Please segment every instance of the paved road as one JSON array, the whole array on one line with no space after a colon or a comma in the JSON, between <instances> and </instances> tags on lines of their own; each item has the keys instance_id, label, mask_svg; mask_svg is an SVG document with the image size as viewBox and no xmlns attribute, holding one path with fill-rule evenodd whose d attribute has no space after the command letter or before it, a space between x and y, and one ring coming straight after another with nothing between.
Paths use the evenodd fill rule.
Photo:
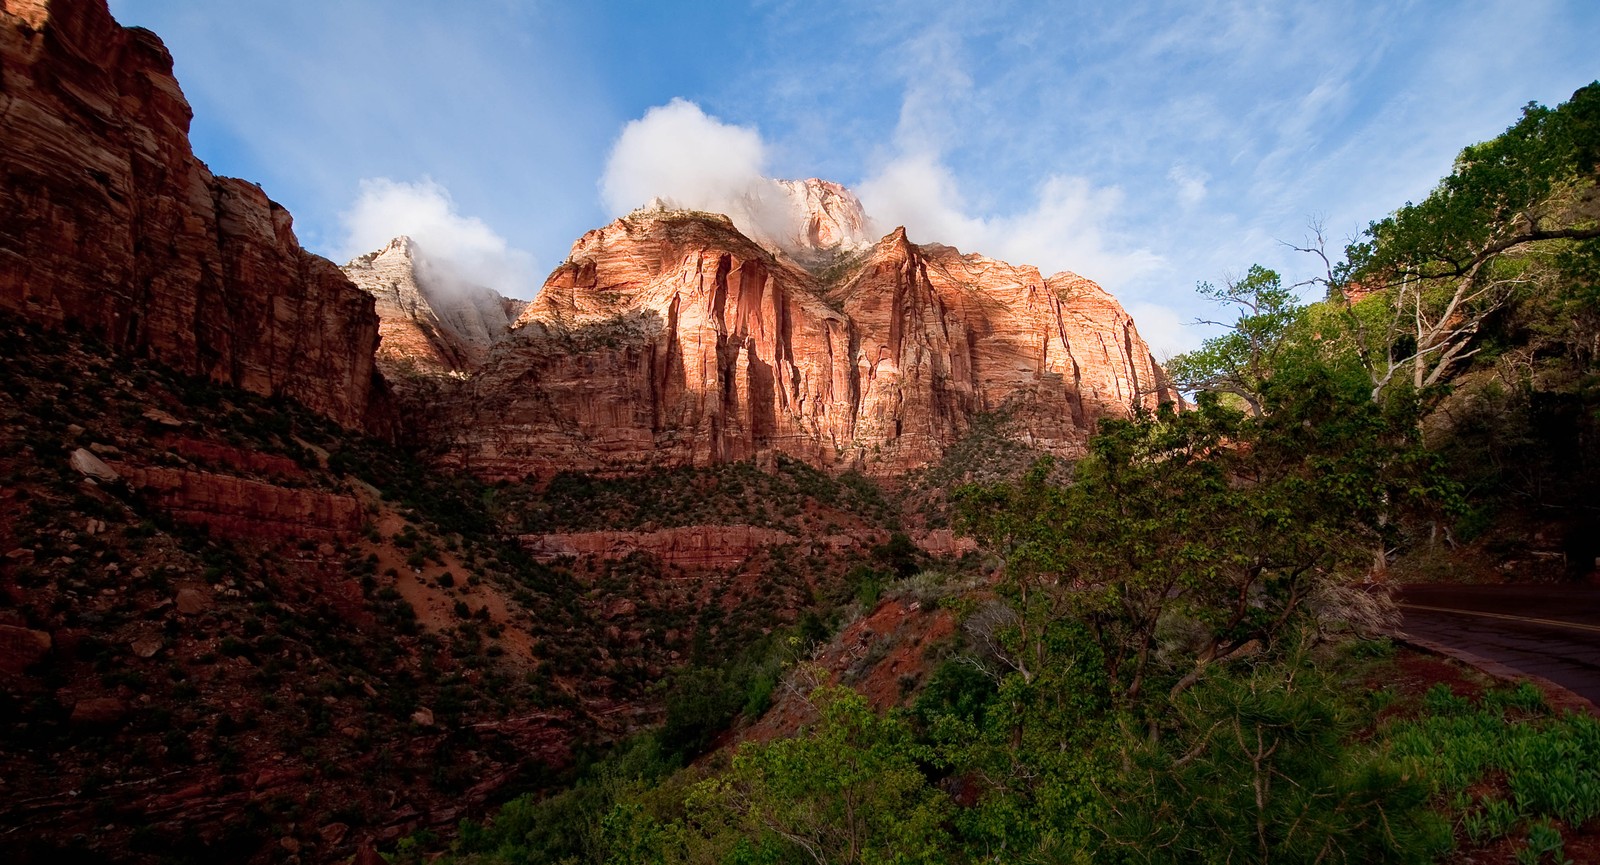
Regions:
<instances>
[{"instance_id":1,"label":"paved road","mask_svg":"<svg viewBox=\"0 0 1600 865\"><path fill-rule=\"evenodd\" d=\"M1542 676L1600 705L1600 587L1584 585L1544 586L1460 586L1420 585L1401 587L1396 596L1403 614L1402 628L1409 634L1470 652L1527 673Z\"/></svg>"}]
</instances>

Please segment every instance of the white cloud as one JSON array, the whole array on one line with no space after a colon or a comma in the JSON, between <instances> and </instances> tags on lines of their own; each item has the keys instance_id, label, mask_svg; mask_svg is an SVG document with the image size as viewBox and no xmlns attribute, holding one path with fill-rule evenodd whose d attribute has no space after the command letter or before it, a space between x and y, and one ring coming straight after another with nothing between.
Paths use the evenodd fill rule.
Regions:
<instances>
[{"instance_id":1,"label":"white cloud","mask_svg":"<svg viewBox=\"0 0 1600 865\"><path fill-rule=\"evenodd\" d=\"M767 160L765 143L755 129L727 124L705 114L697 104L676 98L666 105L652 108L641 118L628 123L614 144L600 186L605 205L615 216L628 212L655 197L669 199L685 207L724 212L718 207L746 194L752 182L763 177Z\"/></svg>"},{"instance_id":2,"label":"white cloud","mask_svg":"<svg viewBox=\"0 0 1600 865\"><path fill-rule=\"evenodd\" d=\"M341 216L344 229L343 257L349 259L381 248L393 238L404 234L412 238L428 266L431 287L447 291L472 286L486 286L508 297L530 298L537 289L534 260L527 252L510 247L506 240L479 218L460 215L447 189L430 179L409 183L379 177L361 180L358 198Z\"/></svg>"},{"instance_id":3,"label":"white cloud","mask_svg":"<svg viewBox=\"0 0 1600 865\"><path fill-rule=\"evenodd\" d=\"M919 153L902 157L889 163L875 176L863 182L856 191L880 235L897 226L905 226L915 242L939 242L977 252L972 241L986 230L981 221L965 215L965 204L953 173L931 153Z\"/></svg>"},{"instance_id":4,"label":"white cloud","mask_svg":"<svg viewBox=\"0 0 1600 865\"><path fill-rule=\"evenodd\" d=\"M1170 169L1167 176L1174 185L1177 199L1184 208L1192 208L1201 203L1208 193L1207 183L1211 179L1206 172L1184 164L1177 164Z\"/></svg>"},{"instance_id":5,"label":"white cloud","mask_svg":"<svg viewBox=\"0 0 1600 865\"><path fill-rule=\"evenodd\" d=\"M1014 263L1037 266L1046 275L1066 269L1103 283L1115 293L1118 285L1154 272L1165 266L1162 257L1124 237L1110 227L1124 206L1123 193L1116 187L1096 187L1083 178L1059 175L1047 177L1036 189L1034 202L1026 210L988 217L970 213L953 173L935 156L926 152L907 155L889 162L878 174L861 184L858 193L865 208L881 230L904 224L913 242L940 242Z\"/></svg>"},{"instance_id":6,"label":"white cloud","mask_svg":"<svg viewBox=\"0 0 1600 865\"><path fill-rule=\"evenodd\" d=\"M726 214L746 236L784 245L798 233L801 215L793 198L767 175L767 146L757 129L729 124L707 114L696 104L677 97L666 105L649 109L642 118L628 122L613 146L600 185L603 202L612 215L621 215L659 198L674 207Z\"/></svg>"}]
</instances>

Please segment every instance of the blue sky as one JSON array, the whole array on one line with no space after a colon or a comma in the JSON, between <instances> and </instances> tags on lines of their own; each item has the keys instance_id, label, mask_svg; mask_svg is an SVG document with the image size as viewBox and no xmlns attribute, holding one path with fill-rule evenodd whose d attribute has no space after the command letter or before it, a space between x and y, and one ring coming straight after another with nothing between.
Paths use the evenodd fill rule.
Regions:
<instances>
[{"instance_id":1,"label":"blue sky","mask_svg":"<svg viewBox=\"0 0 1600 865\"><path fill-rule=\"evenodd\" d=\"M755 4L358 0L111 0L119 22L148 27L165 39L194 112L193 146L214 171L256 181L293 212L304 245L340 262L403 230L454 252L474 279L527 298L580 234L627 210L658 169L664 186L704 176L826 177L856 188L880 225L907 224L914 242L943 242L1045 270L1071 269L1101 282L1127 305L1159 355L1193 346L1207 332L1181 323L1213 312L1195 300L1192 287L1265 263L1294 280L1312 275L1314 262L1285 249L1318 218L1339 247L1367 223L1428 192L1462 146L1500 133L1530 100L1554 105L1600 74L1600 4L1590 0L1493 2L1041 2L841 3L761 0ZM612 148L628 125L669 155L665 169L627 164Z\"/></svg>"}]
</instances>

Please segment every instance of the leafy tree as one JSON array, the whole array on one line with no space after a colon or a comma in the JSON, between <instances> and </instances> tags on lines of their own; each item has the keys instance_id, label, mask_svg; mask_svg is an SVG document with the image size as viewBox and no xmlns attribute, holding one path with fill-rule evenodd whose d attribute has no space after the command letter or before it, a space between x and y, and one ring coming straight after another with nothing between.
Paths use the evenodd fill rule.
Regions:
<instances>
[{"instance_id":1,"label":"leafy tree","mask_svg":"<svg viewBox=\"0 0 1600 865\"><path fill-rule=\"evenodd\" d=\"M1064 618L1048 625L1038 641L1043 650L1028 668L1028 675L1002 668L985 670L971 659L959 659L942 669L918 703L915 712L927 738L936 746L940 765L973 802L954 817L960 846L972 861L1078 861L1090 848L1104 811L1098 791L1109 776L1121 742L1120 716L1110 711L1110 698L1095 645L1081 624ZM997 636L1008 648L1015 647L1021 634L1013 615ZM978 614L968 618L969 633Z\"/></svg>"},{"instance_id":2,"label":"leafy tree","mask_svg":"<svg viewBox=\"0 0 1600 865\"><path fill-rule=\"evenodd\" d=\"M1267 380L1284 361L1292 346L1292 337L1306 310L1298 302L1292 290L1282 286L1279 273L1254 264L1242 279L1229 279L1220 287L1201 282L1196 291L1222 305L1239 311L1234 322L1199 321L1204 324L1226 324L1228 332L1206 340L1198 350L1172 358L1166 365L1169 377L1181 390L1232 394L1246 402L1252 414L1259 415L1263 410L1263 394Z\"/></svg>"},{"instance_id":3,"label":"leafy tree","mask_svg":"<svg viewBox=\"0 0 1600 865\"><path fill-rule=\"evenodd\" d=\"M1018 484L965 489L961 497L968 529L1006 558L1006 587L1016 613L1014 648L1003 661L1027 681L1046 655L1049 625L1066 618L1083 623L1097 651L1115 705L1138 704L1153 674L1176 693L1193 684L1209 665L1270 647L1319 607L1360 605L1350 586L1365 573L1366 553L1385 533L1389 513L1436 491L1410 417L1390 415L1368 400L1360 384L1322 368L1291 366L1266 382L1262 416L1249 418L1203 393L1195 409L1105 422L1069 486L1052 485L1043 466Z\"/></svg>"},{"instance_id":4,"label":"leafy tree","mask_svg":"<svg viewBox=\"0 0 1600 865\"><path fill-rule=\"evenodd\" d=\"M1345 741L1357 725L1334 697L1333 685L1300 659L1284 664L1258 665L1238 675L1214 677L1174 702L1170 718L1174 733L1163 743L1135 743L1134 757L1105 802L1107 817L1100 826L1102 857L1142 863L1211 863L1215 862L1330 863L1427 862L1451 847L1450 826L1425 809L1431 788L1416 772L1374 750L1350 747Z\"/></svg>"},{"instance_id":5,"label":"leafy tree","mask_svg":"<svg viewBox=\"0 0 1600 865\"><path fill-rule=\"evenodd\" d=\"M921 767L934 756L931 749L914 741L911 728L902 719L877 715L861 695L841 687L822 687L810 696L820 716L815 726L796 737L741 746L728 770L699 783L686 793L683 816L668 820L654 817L636 803L622 803L605 822L614 863L657 862L792 863L799 862L902 865L947 862L949 799L930 785Z\"/></svg>"},{"instance_id":6,"label":"leafy tree","mask_svg":"<svg viewBox=\"0 0 1600 865\"><path fill-rule=\"evenodd\" d=\"M1570 101L1552 109L1530 102L1520 120L1499 137L1463 150L1452 171L1427 198L1369 226L1363 237L1346 249L1347 260L1330 278L1362 303L1350 303L1349 343L1370 375L1374 400L1399 379L1417 391L1444 382L1460 362L1475 354L1474 340L1488 319L1521 292L1541 283L1550 273L1527 254L1550 244L1562 250L1574 242L1600 238L1600 162L1600 81L1578 90Z\"/></svg>"}]
</instances>

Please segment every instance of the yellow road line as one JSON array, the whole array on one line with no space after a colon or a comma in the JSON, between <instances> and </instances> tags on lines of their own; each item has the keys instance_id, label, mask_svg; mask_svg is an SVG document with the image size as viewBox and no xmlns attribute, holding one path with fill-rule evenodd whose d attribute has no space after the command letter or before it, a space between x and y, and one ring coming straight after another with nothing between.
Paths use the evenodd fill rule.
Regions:
<instances>
[{"instance_id":1,"label":"yellow road line","mask_svg":"<svg viewBox=\"0 0 1600 865\"><path fill-rule=\"evenodd\" d=\"M1600 633L1600 626L1579 623L1568 621L1529 617L1464 609L1435 607L1401 602L1397 605L1405 609L1474 616L1579 630L1596 633Z\"/></svg>"}]
</instances>

